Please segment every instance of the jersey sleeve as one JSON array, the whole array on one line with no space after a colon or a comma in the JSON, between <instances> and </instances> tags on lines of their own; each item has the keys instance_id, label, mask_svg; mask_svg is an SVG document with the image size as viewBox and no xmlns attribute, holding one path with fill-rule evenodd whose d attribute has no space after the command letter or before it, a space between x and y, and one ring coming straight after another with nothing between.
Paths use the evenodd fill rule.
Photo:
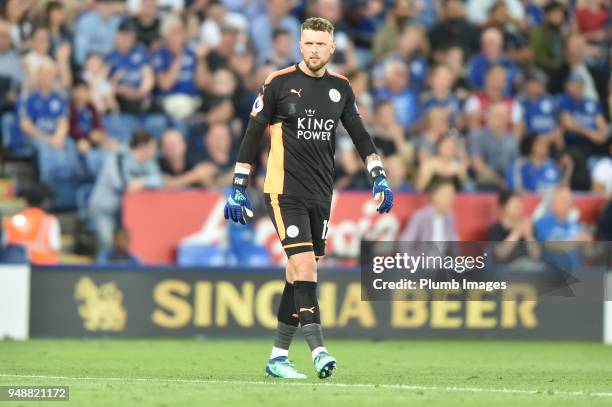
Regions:
<instances>
[{"instance_id":1,"label":"jersey sleeve","mask_svg":"<svg viewBox=\"0 0 612 407\"><path fill-rule=\"evenodd\" d=\"M361 119L360 114L358 110L355 97L351 87L347 85L347 97L345 105L341 116L341 120L343 125L347 122L356 118Z\"/></svg>"},{"instance_id":2,"label":"jersey sleeve","mask_svg":"<svg viewBox=\"0 0 612 407\"><path fill-rule=\"evenodd\" d=\"M250 114L250 118L258 123L266 125L270 123L275 112L275 107L276 103L275 98L275 90L276 82L272 81L263 84L253 104L252 109Z\"/></svg>"},{"instance_id":3,"label":"jersey sleeve","mask_svg":"<svg viewBox=\"0 0 612 407\"><path fill-rule=\"evenodd\" d=\"M140 63L138 64L140 68L147 65L151 65L151 54L145 49L141 47L139 48L138 48L136 52L137 52L140 58Z\"/></svg>"},{"instance_id":4,"label":"jersey sleeve","mask_svg":"<svg viewBox=\"0 0 612 407\"><path fill-rule=\"evenodd\" d=\"M550 224L549 218L545 216L545 217L539 219L534 225L534 232L535 236L538 241L544 241L548 240L552 228Z\"/></svg>"},{"instance_id":5,"label":"jersey sleeve","mask_svg":"<svg viewBox=\"0 0 612 407\"><path fill-rule=\"evenodd\" d=\"M516 186L515 183L515 176L518 175L517 173L520 168L518 161L518 160L514 162L507 168L506 173L506 180L507 188L511 191L515 191Z\"/></svg>"},{"instance_id":6,"label":"jersey sleeve","mask_svg":"<svg viewBox=\"0 0 612 407\"><path fill-rule=\"evenodd\" d=\"M558 109L560 113L566 113L564 112L571 113L572 111L571 102L569 98L569 97L564 96L559 99L558 105Z\"/></svg>"},{"instance_id":7,"label":"jersey sleeve","mask_svg":"<svg viewBox=\"0 0 612 407\"><path fill-rule=\"evenodd\" d=\"M58 117L63 118L68 118L69 114L69 109L67 101L67 99L66 99L62 97L58 98L60 105L60 110L58 114Z\"/></svg>"}]
</instances>

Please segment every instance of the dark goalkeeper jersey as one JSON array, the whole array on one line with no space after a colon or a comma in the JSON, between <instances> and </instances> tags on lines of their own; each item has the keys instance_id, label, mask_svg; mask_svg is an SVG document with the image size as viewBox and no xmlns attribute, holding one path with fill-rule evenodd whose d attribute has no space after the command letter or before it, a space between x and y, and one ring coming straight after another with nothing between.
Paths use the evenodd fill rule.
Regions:
<instances>
[{"instance_id":1,"label":"dark goalkeeper jersey","mask_svg":"<svg viewBox=\"0 0 612 407\"><path fill-rule=\"evenodd\" d=\"M293 195L321 199L331 199L333 187L335 140L336 129L340 119L348 130L347 123L361 121L355 102L355 97L347 79L341 75L328 71L320 78L309 76L295 65L271 74L266 80L253 106L250 119L269 126L271 146L267 164L267 171L264 186L264 193ZM371 152L376 152L372 145Z\"/></svg>"}]
</instances>

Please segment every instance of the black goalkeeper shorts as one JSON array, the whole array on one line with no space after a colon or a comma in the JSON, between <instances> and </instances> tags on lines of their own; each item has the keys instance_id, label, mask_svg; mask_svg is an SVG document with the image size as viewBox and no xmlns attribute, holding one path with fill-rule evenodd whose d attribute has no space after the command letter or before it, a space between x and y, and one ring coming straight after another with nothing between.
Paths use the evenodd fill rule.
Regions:
<instances>
[{"instance_id":1,"label":"black goalkeeper shorts","mask_svg":"<svg viewBox=\"0 0 612 407\"><path fill-rule=\"evenodd\" d=\"M325 253L325 244L329 227L329 219L331 204L331 200L319 200L300 197L276 194L265 194L265 202L268 213L273 222L282 245L288 257L292 255L304 252L313 251L317 259L323 257Z\"/></svg>"}]
</instances>

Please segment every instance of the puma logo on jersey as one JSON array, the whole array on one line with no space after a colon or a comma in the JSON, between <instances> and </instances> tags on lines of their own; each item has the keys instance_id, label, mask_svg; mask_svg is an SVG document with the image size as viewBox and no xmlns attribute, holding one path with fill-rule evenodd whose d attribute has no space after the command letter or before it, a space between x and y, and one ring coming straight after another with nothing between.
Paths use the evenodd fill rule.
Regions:
<instances>
[{"instance_id":1,"label":"puma logo on jersey","mask_svg":"<svg viewBox=\"0 0 612 407\"><path fill-rule=\"evenodd\" d=\"M316 307L314 306L310 308L300 308L299 312L301 313L302 312L306 312L306 311L311 313L314 314L314 311Z\"/></svg>"},{"instance_id":2,"label":"puma logo on jersey","mask_svg":"<svg viewBox=\"0 0 612 407\"><path fill-rule=\"evenodd\" d=\"M301 99L301 94L302 90L301 88L298 90L296 90L292 88L290 91L292 94L297 94Z\"/></svg>"}]
</instances>

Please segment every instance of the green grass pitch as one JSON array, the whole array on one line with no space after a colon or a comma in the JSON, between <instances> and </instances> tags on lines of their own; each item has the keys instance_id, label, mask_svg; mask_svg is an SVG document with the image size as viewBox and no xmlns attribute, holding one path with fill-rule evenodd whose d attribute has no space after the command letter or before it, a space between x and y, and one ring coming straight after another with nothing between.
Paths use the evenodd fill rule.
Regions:
<instances>
[{"instance_id":1,"label":"green grass pitch","mask_svg":"<svg viewBox=\"0 0 612 407\"><path fill-rule=\"evenodd\" d=\"M307 348L302 339L296 338L290 356L300 370L309 376L305 381L280 381L264 377L264 369L271 345L271 340L193 340L189 339L61 340L0 341L0 385L70 385L70 401L50 405L92 406L277 406L350 405L403 406L410 405L437 406L612 406L612 347L594 343L555 342L445 341L386 341L330 340L325 344L340 363L332 379L323 381L316 378ZM48 403L0 402L0 405L49 405Z\"/></svg>"}]
</instances>

